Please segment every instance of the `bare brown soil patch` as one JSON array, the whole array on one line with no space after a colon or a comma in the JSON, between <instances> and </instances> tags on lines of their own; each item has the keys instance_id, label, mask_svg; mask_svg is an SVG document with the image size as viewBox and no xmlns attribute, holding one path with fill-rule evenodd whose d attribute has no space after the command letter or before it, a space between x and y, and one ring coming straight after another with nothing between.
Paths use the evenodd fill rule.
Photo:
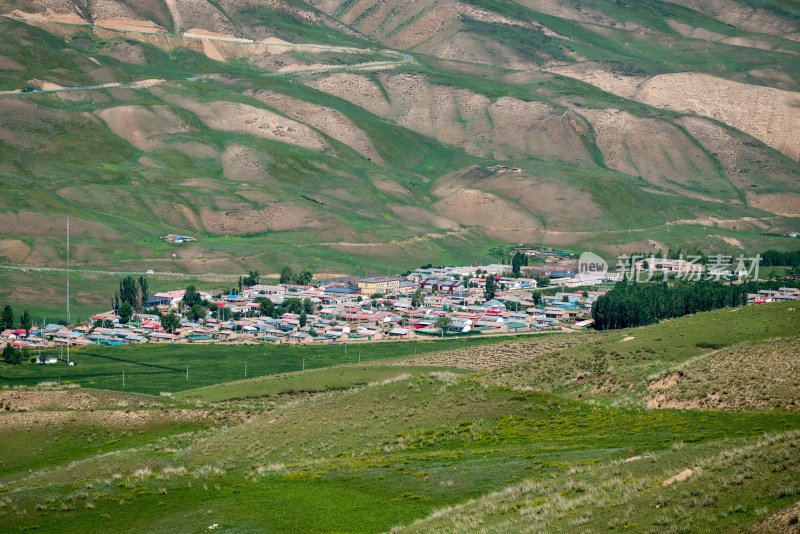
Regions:
<instances>
[{"instance_id":1,"label":"bare brown soil patch","mask_svg":"<svg viewBox=\"0 0 800 534\"><path fill-rule=\"evenodd\" d=\"M674 483L683 481L693 476L697 472L701 470L695 467L691 467L663 481L662 485L666 486L670 485Z\"/></svg>"},{"instance_id":2,"label":"bare brown soil patch","mask_svg":"<svg viewBox=\"0 0 800 534\"><path fill-rule=\"evenodd\" d=\"M800 534L800 505L800 501L795 504L774 514L762 522L751 526L748 531L757 534Z\"/></svg>"},{"instance_id":3,"label":"bare brown soil patch","mask_svg":"<svg viewBox=\"0 0 800 534\"><path fill-rule=\"evenodd\" d=\"M399 363L394 362L390 365L419 365L449 367L489 371L500 369L521 363L551 352L568 348L584 340L567 337L546 338L538 339L532 336L529 340L495 344L487 346L439 352L409 359Z\"/></svg>"},{"instance_id":4,"label":"bare brown soil patch","mask_svg":"<svg viewBox=\"0 0 800 534\"><path fill-rule=\"evenodd\" d=\"M242 190L240 191L236 191L236 195L237 194L244 198L253 202L264 204L277 202L278 198L273 195L261 191L249 190Z\"/></svg>"},{"instance_id":5,"label":"bare brown soil patch","mask_svg":"<svg viewBox=\"0 0 800 534\"><path fill-rule=\"evenodd\" d=\"M357 105L376 115L383 117L388 115L390 106L377 84L363 75L347 73L337 73L330 76L306 82L311 87L334 95Z\"/></svg>"},{"instance_id":6,"label":"bare brown soil patch","mask_svg":"<svg viewBox=\"0 0 800 534\"><path fill-rule=\"evenodd\" d=\"M648 79L644 78L619 76L597 65L584 64L576 66L551 68L551 71L582 80L614 94L664 109L705 116L718 120L742 131L795 159L800 156L800 93L736 82L701 73L680 73L659 75Z\"/></svg>"},{"instance_id":7,"label":"bare brown soil patch","mask_svg":"<svg viewBox=\"0 0 800 534\"><path fill-rule=\"evenodd\" d=\"M384 163L368 136L349 119L337 110L296 99L287 95L268 91L261 91L254 94L255 98L296 120L309 125L352 148L365 157L380 165Z\"/></svg>"},{"instance_id":8,"label":"bare brown soil patch","mask_svg":"<svg viewBox=\"0 0 800 534\"><path fill-rule=\"evenodd\" d=\"M706 14L730 25L752 32L774 34L797 40L798 26L766 10L754 8L732 0L666 0L668 1Z\"/></svg>"},{"instance_id":9,"label":"bare brown soil patch","mask_svg":"<svg viewBox=\"0 0 800 534\"><path fill-rule=\"evenodd\" d=\"M754 184L760 189L770 187L771 183L779 185L780 189L792 189L796 184L796 172L778 162L772 157L768 148L745 137L732 134L729 129L704 118L696 117L682 117L677 121L695 139L720 162L726 174L737 188L750 192ZM747 169L758 169L758 179ZM760 175L769 176L768 183Z\"/></svg>"},{"instance_id":10,"label":"bare brown soil patch","mask_svg":"<svg viewBox=\"0 0 800 534\"><path fill-rule=\"evenodd\" d=\"M122 31L157 32L163 32L164 28L151 21L124 17L113 17L111 18L95 20L95 25L111 29ZM104 3L97 3L93 5L101 5Z\"/></svg>"},{"instance_id":11,"label":"bare brown soil patch","mask_svg":"<svg viewBox=\"0 0 800 534\"><path fill-rule=\"evenodd\" d=\"M563 18L579 21L605 25L616 25L614 20L604 15L599 11L588 6L577 4L568 0L519 0L519 3L536 11Z\"/></svg>"},{"instance_id":12,"label":"bare brown soil patch","mask_svg":"<svg viewBox=\"0 0 800 534\"><path fill-rule=\"evenodd\" d=\"M744 250L744 246L741 241L734 237L723 236L719 235L712 235L710 236L721 240L727 244L740 249Z\"/></svg>"},{"instance_id":13,"label":"bare brown soil patch","mask_svg":"<svg viewBox=\"0 0 800 534\"><path fill-rule=\"evenodd\" d=\"M0 70L24 70L24 67L16 61L6 56L0 55Z\"/></svg>"},{"instance_id":14,"label":"bare brown soil patch","mask_svg":"<svg viewBox=\"0 0 800 534\"><path fill-rule=\"evenodd\" d=\"M460 226L455 222L445 217L438 216L423 208L415 206L388 206L394 214L407 220L417 222L422 222L443 229L456 229Z\"/></svg>"},{"instance_id":15,"label":"bare brown soil patch","mask_svg":"<svg viewBox=\"0 0 800 534\"><path fill-rule=\"evenodd\" d=\"M116 41L107 45L98 53L109 56L123 62L138 65L146 65L146 59L142 47L139 45L129 41Z\"/></svg>"},{"instance_id":16,"label":"bare brown soil patch","mask_svg":"<svg viewBox=\"0 0 800 534\"><path fill-rule=\"evenodd\" d=\"M732 126L755 137L796 160L800 155L800 93L765 87L753 86L698 73L660 75L651 79L637 92L636 100L662 108L708 116Z\"/></svg>"},{"instance_id":17,"label":"bare brown soil patch","mask_svg":"<svg viewBox=\"0 0 800 534\"><path fill-rule=\"evenodd\" d=\"M596 220L602 218L602 211L590 194L578 188L562 182L550 182L531 175L526 172L512 174L506 173L496 173L474 183L475 188L495 192L506 198L512 198L531 212L543 217L550 227L559 227L563 224L575 229L586 227L596 228Z\"/></svg>"},{"instance_id":18,"label":"bare brown soil patch","mask_svg":"<svg viewBox=\"0 0 800 534\"><path fill-rule=\"evenodd\" d=\"M670 398L663 392L658 394L647 402L647 409L683 409L696 410L704 407L700 399L678 399ZM716 405L708 408L720 408Z\"/></svg>"},{"instance_id":19,"label":"bare brown soil patch","mask_svg":"<svg viewBox=\"0 0 800 534\"><path fill-rule=\"evenodd\" d=\"M228 422L232 419L236 418L236 414L217 411L186 409L160 410L147 409L143 410L121 409L119 410L107 410L85 411L80 414L80 422L85 425L99 425L119 427L129 425L143 425L148 423L168 421L180 422L191 421L207 421L211 424ZM74 425L76 417L75 412L70 410L60 411L50 411L20 412L7 412L0 414L0 428L7 432L32 427L46 427L54 425Z\"/></svg>"},{"instance_id":20,"label":"bare brown soil patch","mask_svg":"<svg viewBox=\"0 0 800 534\"><path fill-rule=\"evenodd\" d=\"M491 154L492 148L484 148L492 134L492 126L486 114L486 109L491 103L488 97L474 93L464 89L428 84L424 76L412 74L401 74L380 78L392 101L392 118L399 124L413 130L433 137L443 143L454 146L464 146L471 155L486 156ZM498 134L493 140L503 148L507 141Z\"/></svg>"},{"instance_id":21,"label":"bare brown soil patch","mask_svg":"<svg viewBox=\"0 0 800 534\"><path fill-rule=\"evenodd\" d=\"M313 228L322 229L333 226L329 217L288 202L278 202L270 204L259 210L255 210L248 207L227 211L214 211L208 208L201 208L200 215L203 226L210 232L221 235L232 235L269 230L280 231L298 228Z\"/></svg>"},{"instance_id":22,"label":"bare brown soil patch","mask_svg":"<svg viewBox=\"0 0 800 534\"><path fill-rule=\"evenodd\" d=\"M496 100L488 109L494 126L490 136L496 143L509 146L513 152L532 154L545 159L560 159L572 164L590 163L591 157L577 132L585 130L582 123L578 123L572 113L557 110L549 104L538 102L524 102L515 98L503 97Z\"/></svg>"},{"instance_id":23,"label":"bare brown soil patch","mask_svg":"<svg viewBox=\"0 0 800 534\"><path fill-rule=\"evenodd\" d=\"M800 195L793 193L785 193L757 194L749 192L746 195L746 199L749 205L777 214L792 217L800 217Z\"/></svg>"},{"instance_id":24,"label":"bare brown soil patch","mask_svg":"<svg viewBox=\"0 0 800 534\"><path fill-rule=\"evenodd\" d=\"M66 218L59 216L54 216L26 211L20 211L16 213L0 213L0 227L11 228L19 230L24 229L25 234L29 236L36 236L63 235L66 230ZM121 240L122 236L116 231L100 223L70 217L70 223L71 231L86 237Z\"/></svg>"},{"instance_id":25,"label":"bare brown soil patch","mask_svg":"<svg viewBox=\"0 0 800 534\"><path fill-rule=\"evenodd\" d=\"M194 29L201 28L209 32L217 32L226 35L235 35L235 29L225 15L218 10L215 6L210 3L203 0L164 0L172 16L175 31L179 31L194 28Z\"/></svg>"},{"instance_id":26,"label":"bare brown soil patch","mask_svg":"<svg viewBox=\"0 0 800 534\"><path fill-rule=\"evenodd\" d=\"M221 101L202 103L174 95L164 95L165 99L198 115L203 122L211 128L219 130L245 133L254 136L322 151L330 151L331 147L326 143L322 137L307 126L267 110L240 103Z\"/></svg>"},{"instance_id":27,"label":"bare brown soil patch","mask_svg":"<svg viewBox=\"0 0 800 534\"><path fill-rule=\"evenodd\" d=\"M461 189L432 205L432 209L446 217L467 226L477 226L502 230L529 230L539 228L540 224L538 220L525 210L519 206L490 193L473 189Z\"/></svg>"},{"instance_id":28,"label":"bare brown soil patch","mask_svg":"<svg viewBox=\"0 0 800 534\"><path fill-rule=\"evenodd\" d=\"M17 9L12 10L10 14L15 17L41 21L49 21L70 24L86 24L87 21L77 14L74 9L74 5L68 2L61 3L52 3L46 7L46 11L34 13L27 12Z\"/></svg>"},{"instance_id":29,"label":"bare brown soil patch","mask_svg":"<svg viewBox=\"0 0 800 534\"><path fill-rule=\"evenodd\" d=\"M96 111L95 114L106 122L110 130L141 150L150 151L165 146L165 136L187 130L187 126L182 124L179 118L175 115L165 106L153 106L149 108L142 106L118 106L120 107L107 108Z\"/></svg>"},{"instance_id":30,"label":"bare brown soil patch","mask_svg":"<svg viewBox=\"0 0 800 534\"><path fill-rule=\"evenodd\" d=\"M407 197L411 195L410 191L400 184L392 180L379 177L372 177L373 184L378 190L391 196Z\"/></svg>"},{"instance_id":31,"label":"bare brown soil patch","mask_svg":"<svg viewBox=\"0 0 800 534\"><path fill-rule=\"evenodd\" d=\"M677 384L678 380L683 376L683 373L679 372L678 373L674 373L663 376L648 385L648 390L658 390L667 389L672 387Z\"/></svg>"},{"instance_id":32,"label":"bare brown soil patch","mask_svg":"<svg viewBox=\"0 0 800 534\"><path fill-rule=\"evenodd\" d=\"M31 249L28 245L21 241L16 239L0 239L0 258L5 258L10 262L16 264L23 263L25 259L29 254Z\"/></svg>"},{"instance_id":33,"label":"bare brown soil patch","mask_svg":"<svg viewBox=\"0 0 800 534\"><path fill-rule=\"evenodd\" d=\"M96 394L77 390L31 391L4 390L0 392L0 405L7 411L77 410L112 408L132 406L162 406L161 402L146 400L142 397L120 394Z\"/></svg>"},{"instance_id":34,"label":"bare brown soil patch","mask_svg":"<svg viewBox=\"0 0 800 534\"><path fill-rule=\"evenodd\" d=\"M747 74L759 79L770 80L773 85L781 89L796 90L797 83L785 72L772 68L767 68L763 69L756 69L748 71Z\"/></svg>"},{"instance_id":35,"label":"bare brown soil patch","mask_svg":"<svg viewBox=\"0 0 800 534\"><path fill-rule=\"evenodd\" d=\"M222 164L224 176L231 180L253 182L259 183L265 179L266 173L264 166L261 160L265 155L250 148L232 144L227 146L224 153L220 157L220 163Z\"/></svg>"},{"instance_id":36,"label":"bare brown soil patch","mask_svg":"<svg viewBox=\"0 0 800 534\"><path fill-rule=\"evenodd\" d=\"M217 190L221 191L225 189L219 182L213 179L209 178L192 178L194 179L184 180L181 184L182 187L194 187Z\"/></svg>"},{"instance_id":37,"label":"bare brown soil patch","mask_svg":"<svg viewBox=\"0 0 800 534\"><path fill-rule=\"evenodd\" d=\"M768 340L760 343L744 343L715 352L712 358L704 358L682 369L683 377L663 387L646 405L650 408L674 408L742 410L764 410L775 409L800 410L800 338Z\"/></svg>"},{"instance_id":38,"label":"bare brown soil patch","mask_svg":"<svg viewBox=\"0 0 800 534\"><path fill-rule=\"evenodd\" d=\"M679 129L663 121L640 118L623 111L582 109L581 113L593 124L598 147L602 150L606 163L610 168L635 176L640 176L652 184L671 189L675 189L674 183L683 184L690 179L701 181L704 175L713 174L713 163L702 149L698 147Z\"/></svg>"}]
</instances>

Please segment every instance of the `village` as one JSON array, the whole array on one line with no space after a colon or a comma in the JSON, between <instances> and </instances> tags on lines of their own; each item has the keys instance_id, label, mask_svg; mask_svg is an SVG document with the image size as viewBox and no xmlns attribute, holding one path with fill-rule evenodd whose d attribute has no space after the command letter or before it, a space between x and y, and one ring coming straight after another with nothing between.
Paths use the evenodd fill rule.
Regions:
<instances>
[{"instance_id":1,"label":"village","mask_svg":"<svg viewBox=\"0 0 800 534\"><path fill-rule=\"evenodd\" d=\"M233 294L197 291L193 298L203 302L202 313L191 313L191 305L185 306L186 288L156 293L142 303L141 311L123 319L118 310L95 314L84 324L74 327L57 324L32 325L30 329L8 329L0 332L0 346L10 345L19 350L97 345L116 346L147 343L326 344L394 341L480 335L507 335L543 332L572 332L592 326L591 305L623 277L620 273L603 273L590 276L550 269L546 278L525 277L511 265L490 264L453 267L422 267L402 275L337 278L323 281L311 278L307 283L252 284ZM800 289L781 288L748 295L748 304L799 299ZM551 253L556 268L565 266L563 253ZM672 271L683 266L667 262L659 268Z\"/></svg>"},{"instance_id":2,"label":"village","mask_svg":"<svg viewBox=\"0 0 800 534\"><path fill-rule=\"evenodd\" d=\"M58 324L34 325L30 330L10 329L0 332L0 341L21 349L152 343L206 343L335 344L483 334L507 334L580 329L591 325L591 304L608 289L588 292L566 287L576 284L572 273L551 272L551 294L534 296L537 286L537 279L512 276L512 265L491 264L475 266L420 268L401 276L350 277L321 281L313 279L307 284L251 285L234 294L214 294L204 291L197 292L209 309L205 317L191 318L183 304L186 289L155 293L143 303L143 312L134 314L125 324L114 310L96 314L85 324L72 328ZM292 298L298 300L304 308L274 317L264 314L262 304L266 298L277 309ZM164 329L161 317L171 312L179 319L175 329ZM486 279L493 279L495 289L487 300ZM592 285L607 282L598 278Z\"/></svg>"}]
</instances>

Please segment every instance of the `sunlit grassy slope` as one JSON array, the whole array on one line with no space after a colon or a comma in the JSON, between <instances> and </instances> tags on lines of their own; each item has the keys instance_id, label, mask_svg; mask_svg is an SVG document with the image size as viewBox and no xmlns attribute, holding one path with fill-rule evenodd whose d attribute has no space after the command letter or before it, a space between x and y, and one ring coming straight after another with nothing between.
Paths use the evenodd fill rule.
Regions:
<instances>
[{"instance_id":1,"label":"sunlit grassy slope","mask_svg":"<svg viewBox=\"0 0 800 534\"><path fill-rule=\"evenodd\" d=\"M544 529L572 533L577 528L608 531L654 532L667 526L713 532L742 531L797 502L799 419L796 407L771 403L755 408L732 400L750 395L734 386L725 405L706 406L706 410L645 409L646 386L679 369L691 389L730 345L738 362L764 358L757 348L770 338L777 345L796 342L797 311L786 303L705 313L621 333L633 339L620 343L620 333L602 334L553 356L564 366L578 369L602 347L611 352L607 374L633 384L614 391L591 389L593 379L546 394L532 389L547 371L527 365L488 375L402 363L414 357L409 344L387 345L383 361L313 369L218 385L158 397L86 390L0 392L9 409L2 413L4 462L0 472L0 513L7 528L128 532L143 528L154 533L217 526L237 531L314 532L382 532L394 527L407 532L512 532ZM724 379L755 385L798 373L796 357L786 369L763 366L761 378L748 376L753 370L732 366ZM533 340L516 339L489 345L472 342L475 359ZM733 338L716 338L722 314L731 315ZM449 343L419 345L417 358L426 358L425 350L454 349ZM196 353L229 362L217 348L197 347ZM770 390L774 400L791 401L791 392ZM132 381L130 389L149 392L148 385ZM638 350L648 339L654 350ZM791 513L778 523L790 527ZM157 360L171 364L167 351Z\"/></svg>"}]
</instances>

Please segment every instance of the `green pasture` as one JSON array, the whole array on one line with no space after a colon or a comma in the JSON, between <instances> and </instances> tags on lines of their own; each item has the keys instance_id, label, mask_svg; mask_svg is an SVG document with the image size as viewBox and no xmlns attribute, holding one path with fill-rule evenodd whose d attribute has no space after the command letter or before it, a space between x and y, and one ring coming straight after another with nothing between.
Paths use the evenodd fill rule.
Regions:
<instances>
[{"instance_id":1,"label":"green pasture","mask_svg":"<svg viewBox=\"0 0 800 534\"><path fill-rule=\"evenodd\" d=\"M103 389L159 395L162 391L172 393L247 378L323 368L337 365L376 361L424 354L437 351L489 344L512 340L514 336L493 338L429 340L394 342L356 343L316 346L284 345L185 344L159 344L129 345L117 347L91 346L70 350L70 358L75 366L66 366L66 350L49 350L48 354L63 357L62 362L48 366L29 364L20 366L0 365L0 385L33 385L47 381L78 384L85 388ZM367 381L373 380L376 371L347 370L348 374L357 373ZM312 386L310 391L319 390L320 385ZM335 381L327 385L336 390ZM298 392L308 386L297 385ZM125 384L123 388L123 371L125 375Z\"/></svg>"}]
</instances>

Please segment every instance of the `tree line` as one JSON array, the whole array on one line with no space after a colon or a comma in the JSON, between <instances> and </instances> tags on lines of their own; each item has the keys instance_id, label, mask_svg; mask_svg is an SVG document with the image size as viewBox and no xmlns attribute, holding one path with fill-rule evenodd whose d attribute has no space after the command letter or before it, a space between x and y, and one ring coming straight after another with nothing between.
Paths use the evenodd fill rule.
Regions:
<instances>
[{"instance_id":1,"label":"tree line","mask_svg":"<svg viewBox=\"0 0 800 534\"><path fill-rule=\"evenodd\" d=\"M594 328L600 330L616 329L653 324L663 319L673 318L704 311L742 305L747 302L747 294L757 292L758 284L754 282L738 285L725 285L717 281L704 280L695 282L679 281L672 286L665 283L653 284L642 284L624 280L617 283L613 289L596 300L592 307L592 316L594 320Z\"/></svg>"},{"instance_id":2,"label":"tree line","mask_svg":"<svg viewBox=\"0 0 800 534\"><path fill-rule=\"evenodd\" d=\"M780 252L776 250L770 249L761 254L761 261L760 265L765 267L773 266L800 267L800 250L784 252Z\"/></svg>"},{"instance_id":3,"label":"tree line","mask_svg":"<svg viewBox=\"0 0 800 534\"><path fill-rule=\"evenodd\" d=\"M0 315L0 331L14 328L14 313L12 307L9 305L5 305ZM20 315L19 327L28 331L32 328L32 318L27 309Z\"/></svg>"}]
</instances>

